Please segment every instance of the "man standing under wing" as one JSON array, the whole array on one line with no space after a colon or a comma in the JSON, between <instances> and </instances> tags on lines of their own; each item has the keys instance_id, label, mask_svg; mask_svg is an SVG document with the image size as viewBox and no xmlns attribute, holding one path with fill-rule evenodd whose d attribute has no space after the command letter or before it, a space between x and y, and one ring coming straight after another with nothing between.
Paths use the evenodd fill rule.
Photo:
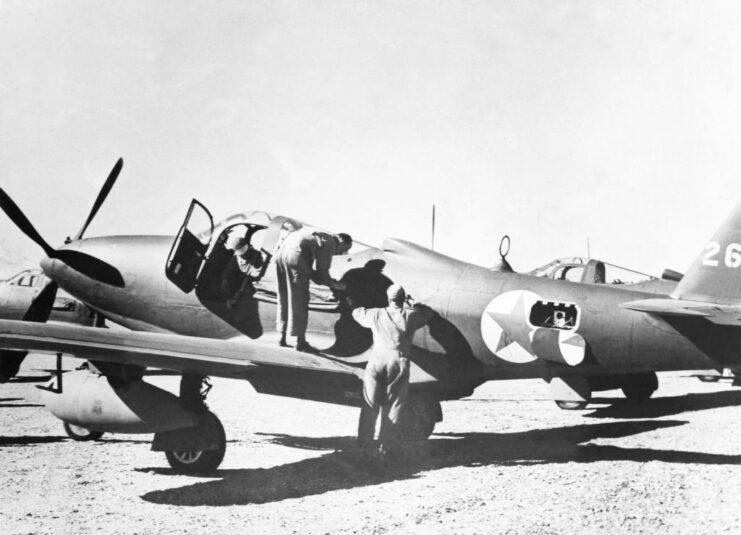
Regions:
<instances>
[{"instance_id":1,"label":"man standing under wing","mask_svg":"<svg viewBox=\"0 0 741 535\"><path fill-rule=\"evenodd\" d=\"M287 339L288 332L297 338L296 349L303 352L318 353L306 340L305 336L308 320L309 290L310 281L338 290L345 290L345 284L335 280L329 274L333 256L347 253L352 245L352 239L348 234L342 233L336 235L307 228L303 228L290 233L280 246L275 260L278 287L277 328L281 334L280 345L288 348Z\"/></svg>"},{"instance_id":2,"label":"man standing under wing","mask_svg":"<svg viewBox=\"0 0 741 535\"><path fill-rule=\"evenodd\" d=\"M358 428L358 446L367 451L372 447L378 413L382 408L382 416L380 434L380 454L385 455L394 449L398 441L398 432L395 428L407 398L409 383L409 362L407 356L411 347L414 332L429 322L434 313L429 307L419 304L412 306L406 306L406 292L399 284L392 284L387 290L389 306L385 308L355 308L352 312L353 317L359 324L372 330L374 343L372 353L365 370L363 389L363 399Z\"/></svg>"}]
</instances>

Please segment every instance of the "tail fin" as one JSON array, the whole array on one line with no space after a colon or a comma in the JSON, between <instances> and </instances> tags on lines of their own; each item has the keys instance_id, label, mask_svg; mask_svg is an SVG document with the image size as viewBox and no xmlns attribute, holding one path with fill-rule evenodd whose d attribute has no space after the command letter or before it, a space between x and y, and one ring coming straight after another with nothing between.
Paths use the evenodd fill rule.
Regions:
<instances>
[{"instance_id":1,"label":"tail fin","mask_svg":"<svg viewBox=\"0 0 741 535\"><path fill-rule=\"evenodd\" d=\"M724 221L679 283L671 296L678 299L709 302L723 304L741 305L741 202L738 202Z\"/></svg>"}]
</instances>

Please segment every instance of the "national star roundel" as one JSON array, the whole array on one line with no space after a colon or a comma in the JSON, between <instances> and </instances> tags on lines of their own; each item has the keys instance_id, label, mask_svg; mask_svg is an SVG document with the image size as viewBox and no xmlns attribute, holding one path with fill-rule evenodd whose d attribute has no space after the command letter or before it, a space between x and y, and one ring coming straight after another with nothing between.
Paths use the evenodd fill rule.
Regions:
<instances>
[{"instance_id":1,"label":"national star roundel","mask_svg":"<svg viewBox=\"0 0 741 535\"><path fill-rule=\"evenodd\" d=\"M526 290L517 290L504 293L494 298L486 307L481 317L481 329L482 337L488 349L498 357L511 363L527 363L538 359L532 352L531 339L531 332L534 330L529 321L529 313L535 303L542 299L536 294Z\"/></svg>"}]
</instances>

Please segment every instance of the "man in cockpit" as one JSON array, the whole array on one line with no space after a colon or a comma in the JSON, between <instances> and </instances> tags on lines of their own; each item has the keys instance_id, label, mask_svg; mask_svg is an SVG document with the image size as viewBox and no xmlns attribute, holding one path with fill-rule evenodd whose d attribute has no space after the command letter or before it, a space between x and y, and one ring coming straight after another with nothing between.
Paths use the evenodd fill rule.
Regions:
<instances>
[{"instance_id":1,"label":"man in cockpit","mask_svg":"<svg viewBox=\"0 0 741 535\"><path fill-rule=\"evenodd\" d=\"M227 247L233 249L234 253L234 260L229 262L223 277L224 290L228 292L230 296L226 301L227 308L232 310L244 293L248 290L252 290L252 282L257 279L260 269L263 264L263 257L245 238L241 237L230 238L230 242Z\"/></svg>"},{"instance_id":2,"label":"man in cockpit","mask_svg":"<svg viewBox=\"0 0 741 535\"><path fill-rule=\"evenodd\" d=\"M352 245L352 238L346 233L332 234L305 227L290 233L279 247L275 259L278 288L277 328L281 335L280 346L288 347L287 334L296 337L296 350L304 352L315 353L319 352L307 342L305 336L308 321L309 289L310 281L327 286L335 290L345 290L345 284L332 278L329 273L333 256L347 253Z\"/></svg>"}]
</instances>

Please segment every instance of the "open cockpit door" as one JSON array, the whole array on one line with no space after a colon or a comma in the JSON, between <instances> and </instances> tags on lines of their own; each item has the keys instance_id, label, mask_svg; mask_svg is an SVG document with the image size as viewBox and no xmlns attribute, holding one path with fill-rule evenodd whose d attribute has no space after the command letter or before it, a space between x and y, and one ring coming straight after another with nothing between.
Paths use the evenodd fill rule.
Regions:
<instances>
[{"instance_id":1,"label":"open cockpit door","mask_svg":"<svg viewBox=\"0 0 741 535\"><path fill-rule=\"evenodd\" d=\"M184 221L174 242L167 260L166 269L166 277L185 293L192 291L195 287L199 272L205 259L211 237L214 230L213 218L205 206L193 198ZM202 224L205 218L211 230L207 233L199 229L193 229L195 225Z\"/></svg>"}]
</instances>

